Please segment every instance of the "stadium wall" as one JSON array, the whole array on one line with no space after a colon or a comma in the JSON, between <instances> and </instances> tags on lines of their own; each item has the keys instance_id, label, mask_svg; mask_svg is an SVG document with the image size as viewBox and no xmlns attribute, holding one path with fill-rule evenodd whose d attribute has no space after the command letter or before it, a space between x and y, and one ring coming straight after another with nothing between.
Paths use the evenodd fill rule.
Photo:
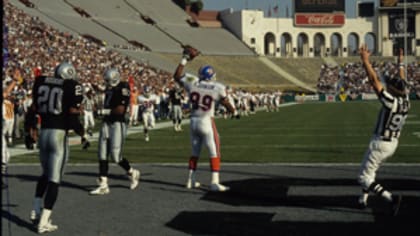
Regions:
<instances>
[{"instance_id":1,"label":"stadium wall","mask_svg":"<svg viewBox=\"0 0 420 236\"><path fill-rule=\"evenodd\" d=\"M263 11L259 10L247 10L235 11L228 9L220 12L220 17L223 23L224 27L228 29L259 55L263 55L277 57L321 57L330 56L345 57L355 55L360 44L367 43L369 48L375 55L386 56L395 56L398 48L402 48L402 36L393 37L390 29L398 27L391 15L394 14L402 14L397 11L402 12L402 6L391 8L379 8L373 17L344 18L343 12L334 12L328 15L342 18L341 23L310 25L311 24L303 25L298 24L296 19L290 18L265 17ZM408 19L408 27L414 27L410 30L407 42L407 55L416 56L420 56L420 3L415 2L408 6L408 11L411 15ZM309 15L315 15L318 13L309 13Z\"/></svg>"}]
</instances>

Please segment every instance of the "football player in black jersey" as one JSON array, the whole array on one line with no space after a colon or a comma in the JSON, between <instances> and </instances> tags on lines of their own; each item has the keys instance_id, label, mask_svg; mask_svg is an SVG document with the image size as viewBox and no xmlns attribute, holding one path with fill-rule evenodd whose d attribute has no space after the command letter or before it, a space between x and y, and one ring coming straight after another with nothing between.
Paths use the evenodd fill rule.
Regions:
<instances>
[{"instance_id":1,"label":"football player in black jersey","mask_svg":"<svg viewBox=\"0 0 420 236\"><path fill-rule=\"evenodd\" d=\"M98 187L90 192L91 195L102 195L107 194L110 192L108 184L108 158L110 155L111 159L125 170L131 182L130 189L135 189L138 185L140 177L140 171L131 167L127 159L122 157L122 150L127 133L126 114L130 101L130 89L127 82L120 81L120 73L115 69L108 69L103 76L106 84L105 95L104 108L97 112L103 116L103 121L99 136L98 147L99 171Z\"/></svg>"},{"instance_id":2,"label":"football player in black jersey","mask_svg":"<svg viewBox=\"0 0 420 236\"><path fill-rule=\"evenodd\" d=\"M183 92L183 88L182 88L177 84L179 83L174 83L176 84L172 86L174 87L169 91L169 97L171 108L172 115L172 119L175 131L182 131L182 129L181 124L183 115L182 112L182 100L184 99Z\"/></svg>"},{"instance_id":3,"label":"football player in black jersey","mask_svg":"<svg viewBox=\"0 0 420 236\"><path fill-rule=\"evenodd\" d=\"M382 106L379 114L374 133L362 162L358 180L362 187L362 194L359 199L359 205L363 208L367 207L368 194L371 192L380 196L390 203L393 215L397 215L401 200L401 195L394 195L375 181L376 173L382 163L394 154L398 146L398 140L410 107L410 103L406 87L405 74L403 60L403 50L400 48L400 54L398 58L399 66L398 74L385 76L386 84L385 88L382 84L375 70L369 61L370 53L364 44L359 51L364 66L370 83L374 89Z\"/></svg>"},{"instance_id":4,"label":"football player in black jersey","mask_svg":"<svg viewBox=\"0 0 420 236\"><path fill-rule=\"evenodd\" d=\"M58 230L57 226L52 224L50 218L51 212L57 199L59 186L69 154L68 141L68 130L72 129L82 137L82 143L87 143L83 127L79 120L83 89L77 80L75 67L67 62L63 62L56 67L54 77L41 76L36 78L33 90L33 102L28 117L30 129L36 129L36 122L35 113L41 116L41 129L39 135L40 160L42 169L42 174L37 182L33 207L30 217L32 221L37 222L39 221L37 229L38 233L43 233ZM42 211L41 212L42 198L44 198Z\"/></svg>"}]
</instances>

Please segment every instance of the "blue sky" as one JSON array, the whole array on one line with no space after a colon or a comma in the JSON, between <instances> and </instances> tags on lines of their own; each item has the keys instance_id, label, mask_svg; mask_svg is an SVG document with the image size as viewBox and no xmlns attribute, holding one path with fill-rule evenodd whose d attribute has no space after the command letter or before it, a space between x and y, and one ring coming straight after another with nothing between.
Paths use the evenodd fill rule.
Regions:
<instances>
[{"instance_id":1,"label":"blue sky","mask_svg":"<svg viewBox=\"0 0 420 236\"><path fill-rule=\"evenodd\" d=\"M204 9L209 10L221 10L229 8L233 8L235 10L246 9L244 8L253 9L258 9L262 10L267 14L269 6L272 8L277 5L279 6L279 17L286 17L286 9L289 8L289 16L292 16L291 12L293 0L203 0L204 5ZM352 18L356 17L356 2L377 2L377 0L345 0L346 4L346 13L347 17Z\"/></svg>"}]
</instances>

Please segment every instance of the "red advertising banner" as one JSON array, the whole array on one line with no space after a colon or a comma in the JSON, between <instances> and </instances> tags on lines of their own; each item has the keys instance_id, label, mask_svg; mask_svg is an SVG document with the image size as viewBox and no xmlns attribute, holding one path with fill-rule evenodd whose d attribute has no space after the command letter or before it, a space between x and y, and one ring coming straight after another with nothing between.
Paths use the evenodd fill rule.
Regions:
<instances>
[{"instance_id":1,"label":"red advertising banner","mask_svg":"<svg viewBox=\"0 0 420 236\"><path fill-rule=\"evenodd\" d=\"M295 13L295 25L298 26L341 26L345 24L345 14L340 13L338 14L335 13L333 14L311 13Z\"/></svg>"}]
</instances>

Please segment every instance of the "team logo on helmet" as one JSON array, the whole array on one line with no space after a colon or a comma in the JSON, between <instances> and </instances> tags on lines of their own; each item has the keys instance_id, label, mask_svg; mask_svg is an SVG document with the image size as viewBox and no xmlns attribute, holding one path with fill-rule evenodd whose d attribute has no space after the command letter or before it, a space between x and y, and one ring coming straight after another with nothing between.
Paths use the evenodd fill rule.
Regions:
<instances>
[{"instance_id":1,"label":"team logo on helmet","mask_svg":"<svg viewBox=\"0 0 420 236\"><path fill-rule=\"evenodd\" d=\"M211 80L215 78L216 74L214 68L212 66L206 65L207 66L202 66L199 70L199 76L200 80Z\"/></svg>"},{"instance_id":2,"label":"team logo on helmet","mask_svg":"<svg viewBox=\"0 0 420 236\"><path fill-rule=\"evenodd\" d=\"M120 80L120 74L117 69L111 68L113 69L109 69L105 72L104 77L105 83L109 86L114 87L119 84Z\"/></svg>"},{"instance_id":3,"label":"team logo on helmet","mask_svg":"<svg viewBox=\"0 0 420 236\"><path fill-rule=\"evenodd\" d=\"M58 65L55 70L55 74L54 72L56 78L67 79L76 79L76 71L73 65L69 63L65 62L63 62Z\"/></svg>"}]
</instances>

